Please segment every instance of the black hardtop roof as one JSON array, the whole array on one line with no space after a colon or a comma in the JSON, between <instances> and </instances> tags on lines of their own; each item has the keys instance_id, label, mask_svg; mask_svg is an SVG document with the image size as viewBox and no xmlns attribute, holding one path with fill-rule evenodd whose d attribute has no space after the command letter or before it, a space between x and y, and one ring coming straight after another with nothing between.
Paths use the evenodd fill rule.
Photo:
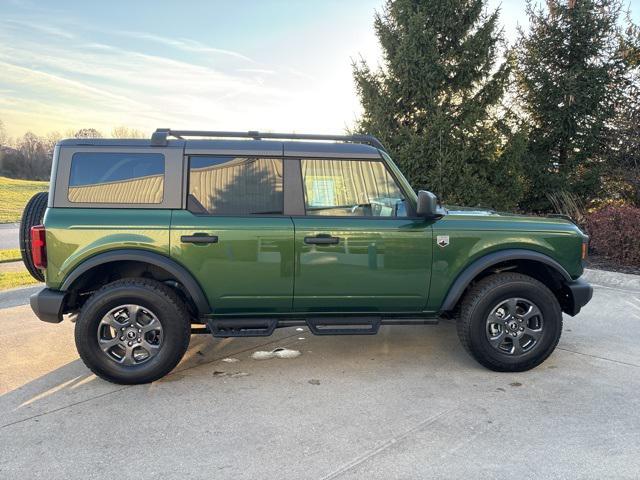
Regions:
<instances>
[{"instance_id":1,"label":"black hardtop roof","mask_svg":"<svg viewBox=\"0 0 640 480\"><path fill-rule=\"evenodd\" d=\"M168 129L158 129L150 139L108 139L96 138L80 139L72 138L59 141L58 146L125 147L175 147L190 150L216 150L230 153L241 152L248 155L252 152L262 155L291 155L310 156L314 155L325 156L379 156L384 147L375 137L367 135L330 135L245 132L172 131Z\"/></svg>"}]
</instances>

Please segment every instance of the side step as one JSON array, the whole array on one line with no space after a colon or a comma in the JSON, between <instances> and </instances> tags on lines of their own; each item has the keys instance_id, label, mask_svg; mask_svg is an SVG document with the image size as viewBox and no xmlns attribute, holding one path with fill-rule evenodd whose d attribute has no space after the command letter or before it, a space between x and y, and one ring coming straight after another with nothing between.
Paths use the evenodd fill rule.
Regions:
<instances>
[{"instance_id":1,"label":"side step","mask_svg":"<svg viewBox=\"0 0 640 480\"><path fill-rule=\"evenodd\" d=\"M271 335L274 331L278 324L278 318L243 318L241 319L207 319L206 322L211 333L215 337L244 337L267 336Z\"/></svg>"},{"instance_id":2,"label":"side step","mask_svg":"<svg viewBox=\"0 0 640 480\"><path fill-rule=\"evenodd\" d=\"M306 319L306 323L310 331L315 335L376 335L382 322L382 317L310 317Z\"/></svg>"}]
</instances>

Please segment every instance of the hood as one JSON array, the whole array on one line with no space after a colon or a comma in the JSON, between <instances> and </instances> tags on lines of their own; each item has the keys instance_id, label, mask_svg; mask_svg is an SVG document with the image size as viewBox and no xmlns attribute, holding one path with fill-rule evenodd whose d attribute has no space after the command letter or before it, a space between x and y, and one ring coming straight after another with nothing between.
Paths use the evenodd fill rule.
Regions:
<instances>
[{"instance_id":1,"label":"hood","mask_svg":"<svg viewBox=\"0 0 640 480\"><path fill-rule=\"evenodd\" d=\"M478 215L482 216L493 215L502 215L492 209L479 207L450 206L446 205L444 207L448 214L455 215Z\"/></svg>"},{"instance_id":2,"label":"hood","mask_svg":"<svg viewBox=\"0 0 640 480\"><path fill-rule=\"evenodd\" d=\"M448 217L449 215L451 219L462 218L475 218L478 220L494 220L499 223L506 222L510 222L531 225L536 224L540 226L545 225L566 226L573 230L578 227L570 217L562 215L552 215L542 216L520 214L508 212L499 212L491 209L479 207L445 206Z\"/></svg>"}]
</instances>

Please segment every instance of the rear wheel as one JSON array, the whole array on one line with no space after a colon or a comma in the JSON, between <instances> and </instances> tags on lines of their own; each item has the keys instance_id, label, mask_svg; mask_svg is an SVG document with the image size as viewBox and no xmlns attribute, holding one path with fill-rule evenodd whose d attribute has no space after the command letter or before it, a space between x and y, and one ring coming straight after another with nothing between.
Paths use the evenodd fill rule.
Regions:
<instances>
[{"instance_id":1,"label":"rear wheel","mask_svg":"<svg viewBox=\"0 0 640 480\"><path fill-rule=\"evenodd\" d=\"M542 283L530 277L517 273L501 273L485 278L472 287L463 300L457 325L459 338L464 347L479 363L495 371L524 371L535 367L543 362L554 350L559 340L562 329L562 313L558 301L553 293Z\"/></svg>"},{"instance_id":2,"label":"rear wheel","mask_svg":"<svg viewBox=\"0 0 640 480\"><path fill-rule=\"evenodd\" d=\"M28 272L37 280L44 281L44 272L34 266L31 254L31 239L30 230L32 226L38 225L42 224L48 201L48 192L39 192L32 197L25 206L22 217L19 232L19 245L23 262Z\"/></svg>"},{"instance_id":3,"label":"rear wheel","mask_svg":"<svg viewBox=\"0 0 640 480\"><path fill-rule=\"evenodd\" d=\"M190 336L190 318L184 304L172 290L160 282L148 279L124 279L108 284L92 295L83 307L76 322L75 331L76 347L85 365L98 376L113 383L130 384L148 383L163 377L178 364L188 347Z\"/></svg>"}]
</instances>

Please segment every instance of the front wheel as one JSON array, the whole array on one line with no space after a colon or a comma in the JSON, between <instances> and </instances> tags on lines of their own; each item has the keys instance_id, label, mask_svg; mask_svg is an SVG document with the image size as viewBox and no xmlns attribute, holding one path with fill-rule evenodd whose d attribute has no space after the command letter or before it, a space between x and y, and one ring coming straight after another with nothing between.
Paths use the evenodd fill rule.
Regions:
<instances>
[{"instance_id":1,"label":"front wheel","mask_svg":"<svg viewBox=\"0 0 640 480\"><path fill-rule=\"evenodd\" d=\"M107 284L91 296L82 308L75 325L75 342L81 359L90 370L103 379L119 384L136 384L152 382L170 372L182 358L188 346L190 338L190 318L183 302L169 287L157 281L148 279L124 279Z\"/></svg>"},{"instance_id":2,"label":"front wheel","mask_svg":"<svg viewBox=\"0 0 640 480\"><path fill-rule=\"evenodd\" d=\"M457 326L458 334L463 347L480 363L493 371L526 371L539 365L551 354L557 345L562 331L562 311L554 294L543 284L537 280L519 273L500 273L484 278L472 287L463 300Z\"/></svg>"}]
</instances>

